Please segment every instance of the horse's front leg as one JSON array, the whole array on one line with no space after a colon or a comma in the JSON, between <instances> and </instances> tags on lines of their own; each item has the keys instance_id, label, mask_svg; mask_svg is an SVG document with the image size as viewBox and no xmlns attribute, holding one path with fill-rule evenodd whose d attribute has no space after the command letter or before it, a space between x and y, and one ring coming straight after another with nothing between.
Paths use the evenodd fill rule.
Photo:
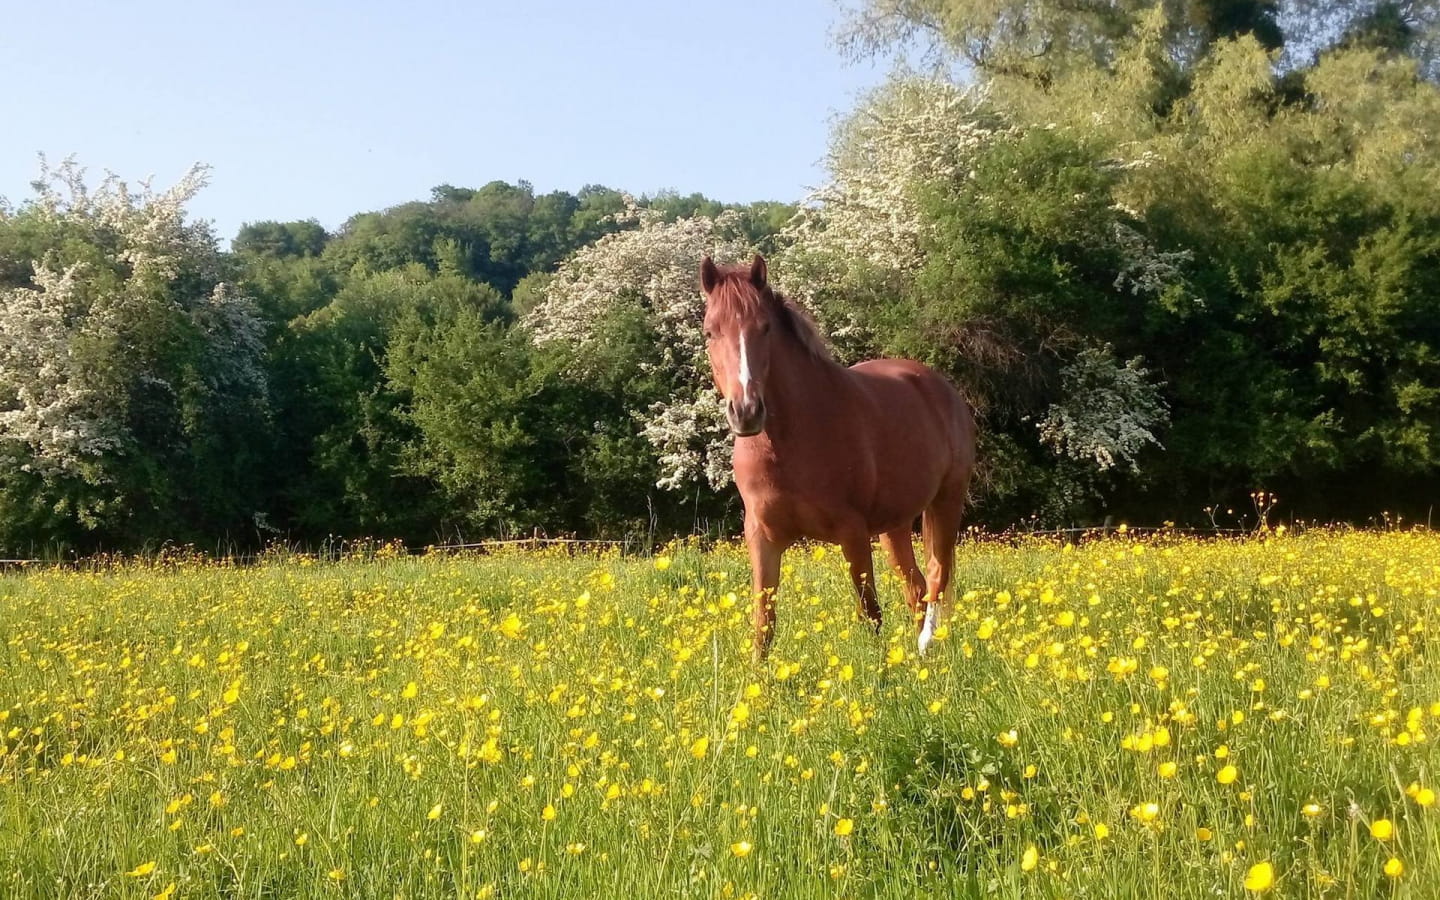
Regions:
<instances>
[{"instance_id":1,"label":"horse's front leg","mask_svg":"<svg viewBox=\"0 0 1440 900\"><path fill-rule=\"evenodd\" d=\"M756 529L746 528L746 540L751 560L754 632L753 655L756 662L764 662L774 641L776 617L775 600L780 574L780 564L784 547L767 539Z\"/></svg>"},{"instance_id":2,"label":"horse's front leg","mask_svg":"<svg viewBox=\"0 0 1440 900\"><path fill-rule=\"evenodd\" d=\"M874 578L872 550L869 534L862 531L844 540L840 546L847 561L852 581L857 595L859 612L876 634L880 633L882 626L882 614Z\"/></svg>"}]
</instances>

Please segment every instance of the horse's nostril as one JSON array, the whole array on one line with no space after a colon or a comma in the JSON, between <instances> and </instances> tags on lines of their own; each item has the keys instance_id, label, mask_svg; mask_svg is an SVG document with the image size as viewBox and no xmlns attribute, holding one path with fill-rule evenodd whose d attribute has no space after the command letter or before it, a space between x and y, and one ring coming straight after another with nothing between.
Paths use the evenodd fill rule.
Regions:
<instances>
[{"instance_id":1,"label":"horse's nostril","mask_svg":"<svg viewBox=\"0 0 1440 900\"><path fill-rule=\"evenodd\" d=\"M739 436L749 436L759 433L763 425L765 414L765 404L758 398L746 398L738 401L726 399L726 416L732 431Z\"/></svg>"}]
</instances>

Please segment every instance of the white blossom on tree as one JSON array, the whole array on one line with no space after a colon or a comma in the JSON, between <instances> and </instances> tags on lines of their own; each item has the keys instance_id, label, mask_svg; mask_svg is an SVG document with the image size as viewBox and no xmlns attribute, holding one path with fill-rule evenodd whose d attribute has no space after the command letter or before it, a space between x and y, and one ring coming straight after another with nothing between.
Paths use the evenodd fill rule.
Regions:
<instances>
[{"instance_id":1,"label":"white blossom on tree","mask_svg":"<svg viewBox=\"0 0 1440 900\"><path fill-rule=\"evenodd\" d=\"M732 479L731 462L733 441L725 424L722 398L717 390L706 388L697 392L693 399L657 404L643 424L642 434L657 448L662 473L656 485L668 489L680 489L701 478L712 487L719 488L729 484Z\"/></svg>"},{"instance_id":2,"label":"white blossom on tree","mask_svg":"<svg viewBox=\"0 0 1440 900\"><path fill-rule=\"evenodd\" d=\"M193 307L188 311L190 320L198 327L206 342L209 363L201 374L209 389L217 393L263 395L268 389L264 360L267 353L263 321L254 303L228 282L219 282L210 293L198 296Z\"/></svg>"},{"instance_id":3,"label":"white blossom on tree","mask_svg":"<svg viewBox=\"0 0 1440 900\"><path fill-rule=\"evenodd\" d=\"M1101 348L1084 348L1061 372L1062 400L1050 406L1046 416L1037 425L1042 442L1059 454L1075 459L1091 461L1102 472L1123 462L1133 471L1138 471L1136 456L1148 445L1162 446L1154 433L1169 422L1168 410L1160 394L1159 386L1152 382L1139 356L1119 365L1109 346Z\"/></svg>"},{"instance_id":4,"label":"white blossom on tree","mask_svg":"<svg viewBox=\"0 0 1440 900\"><path fill-rule=\"evenodd\" d=\"M792 290L812 308L847 357L868 348L862 317L843 298L865 293L903 296L926 261L926 220L922 209L927 190L968 180L979 157L999 141L1016 138L1020 127L1004 123L989 106L983 93L941 80L913 79L894 82L874 94L839 129L829 160L831 178L784 232L788 247L774 269L787 273ZM1056 393L1060 396L1039 424L1041 441L1059 454L1093 463L1101 472L1124 462L1134 469L1136 455L1169 420L1160 392L1137 358L1121 366L1108 350L1083 349L1063 368ZM1111 236L1122 264L1114 283L1116 292L1158 294L1183 284L1183 267L1192 260L1189 251L1161 252L1133 228L1117 223ZM1121 165L1150 165L1152 158L1142 153L1139 159Z\"/></svg>"},{"instance_id":5,"label":"white blossom on tree","mask_svg":"<svg viewBox=\"0 0 1440 900\"><path fill-rule=\"evenodd\" d=\"M90 383L86 369L76 361L71 348L80 331L74 324L80 303L76 295L76 265L58 273L41 266L33 277L34 288L0 291L0 442L25 447L26 465L77 472L82 462L120 448L124 429L108 407L108 399L98 386Z\"/></svg>"},{"instance_id":6,"label":"white blossom on tree","mask_svg":"<svg viewBox=\"0 0 1440 900\"><path fill-rule=\"evenodd\" d=\"M605 340L604 325L622 308L640 312L658 337L651 355L640 364L645 374L662 373L674 386L674 396L643 413L640 424L644 435L658 451L662 474L658 486L675 489L701 478L716 488L729 482L731 440L725 427L720 402L711 382L702 329L704 301L698 285L698 264L707 253L719 261L739 261L749 252L738 213L726 211L713 219L701 215L666 223L657 211L632 206L622 216L637 227L607 235L568 258L544 290L543 299L525 320L537 344L563 343L572 350L572 366L583 375L589 350Z\"/></svg>"},{"instance_id":7,"label":"white blossom on tree","mask_svg":"<svg viewBox=\"0 0 1440 900\"><path fill-rule=\"evenodd\" d=\"M263 327L252 304L222 282L221 258L207 222L186 222L185 205L205 183L205 168L196 166L169 190L155 191L145 182L137 192L111 174L91 191L80 167L69 159L54 169L43 164L34 199L17 210L0 204L0 222L24 215L39 229L53 229L52 246L39 259L6 261L10 266L29 264L30 284L0 288L0 445L28 471L101 482L106 478L95 462L106 455L125 453L129 439L124 386L139 383L173 395L172 373L146 368L156 350L135 344L135 323L159 319L179 323L201 339L204 364L197 368L211 392L229 396L265 393Z\"/></svg>"},{"instance_id":8,"label":"white blossom on tree","mask_svg":"<svg viewBox=\"0 0 1440 900\"><path fill-rule=\"evenodd\" d=\"M1116 291L1128 290L1132 294L1161 295L1166 289L1184 282L1183 267L1192 261L1193 253L1188 250L1162 252L1156 249L1151 242L1130 226L1117 222L1113 228L1114 242L1120 252L1121 266L1114 283Z\"/></svg>"},{"instance_id":9,"label":"white blossom on tree","mask_svg":"<svg viewBox=\"0 0 1440 900\"><path fill-rule=\"evenodd\" d=\"M836 132L828 162L830 177L781 233L771 269L780 288L813 312L843 360L870 354L877 344L867 329L865 297L904 297L927 262L927 192L969 179L983 153L1017 133L991 110L983 93L941 80L900 79L875 92ZM696 285L696 264L706 252L721 260L744 259L748 253L734 213L664 222L657 212L632 207L625 215L638 227L606 236L567 259L526 321L537 344L560 342L572 348L574 369L583 374L588 351L605 340L604 328L618 310L638 311L657 333L656 347L641 365L645 374L661 374L674 385L674 396L642 414L641 430L658 452L662 487L677 488L701 479L716 487L728 482L731 441L724 426L719 398L711 386L701 331L703 301ZM1129 463L1167 421L1159 391L1136 359L1121 367L1107 351L1084 351L1063 370L1056 401L1040 426L1042 440L1059 454L1092 462L1101 470ZM1189 254L1158 252L1136 230L1121 228L1113 236L1125 265L1115 280L1116 292L1156 293L1176 282Z\"/></svg>"},{"instance_id":10,"label":"white blossom on tree","mask_svg":"<svg viewBox=\"0 0 1440 900\"><path fill-rule=\"evenodd\" d=\"M967 177L976 154L1004 128L986 108L983 92L939 80L912 78L894 81L874 93L837 128L827 160L831 180L812 194L781 236L785 249L773 268L785 276L792 295L811 310L845 357L864 342L864 324L829 301L860 289L901 294L924 263L924 219L920 210L924 191L935 183Z\"/></svg>"}]
</instances>

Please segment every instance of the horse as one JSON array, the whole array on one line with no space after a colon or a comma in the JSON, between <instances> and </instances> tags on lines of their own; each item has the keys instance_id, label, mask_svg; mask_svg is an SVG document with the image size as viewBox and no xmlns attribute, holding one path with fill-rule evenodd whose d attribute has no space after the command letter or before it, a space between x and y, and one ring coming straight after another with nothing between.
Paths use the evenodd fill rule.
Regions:
<instances>
[{"instance_id":1,"label":"horse","mask_svg":"<svg viewBox=\"0 0 1440 900\"><path fill-rule=\"evenodd\" d=\"M933 638L951 582L956 544L975 460L975 423L970 405L947 379L918 361L876 358L847 368L836 362L810 316L770 286L766 261L758 253L750 265L719 266L706 255L698 273L705 300L704 334L714 382L725 402L725 418L734 437L733 475L744 506L744 531L752 572L755 661L766 659L775 635L775 602L783 552L802 537L839 545L848 564L861 616L879 633L883 621L874 580L871 540L877 534L900 580L918 632L918 651L923 655ZM929 561L923 576L916 562L911 532L918 516Z\"/></svg>"}]
</instances>

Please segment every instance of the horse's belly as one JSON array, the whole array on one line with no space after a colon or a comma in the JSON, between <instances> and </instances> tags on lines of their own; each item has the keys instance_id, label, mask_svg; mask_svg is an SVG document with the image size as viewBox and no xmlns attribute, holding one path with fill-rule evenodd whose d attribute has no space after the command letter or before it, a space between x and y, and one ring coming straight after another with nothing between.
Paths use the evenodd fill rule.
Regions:
<instances>
[{"instance_id":1,"label":"horse's belly","mask_svg":"<svg viewBox=\"0 0 1440 900\"><path fill-rule=\"evenodd\" d=\"M874 512L867 522L870 535L874 537L903 529L913 528L915 522L924 510L924 506L916 507L884 509Z\"/></svg>"},{"instance_id":2,"label":"horse's belly","mask_svg":"<svg viewBox=\"0 0 1440 900\"><path fill-rule=\"evenodd\" d=\"M913 527L915 522L935 496L936 487L926 483L916 485L906 492L891 484L889 491L882 487L868 505L865 514L868 530L872 536L888 533L899 529Z\"/></svg>"},{"instance_id":3,"label":"horse's belly","mask_svg":"<svg viewBox=\"0 0 1440 900\"><path fill-rule=\"evenodd\" d=\"M935 491L928 478L910 479L904 484L876 480L874 471L855 471L851 477L827 483L813 481L791 484L777 490L777 485L740 485L748 519L753 519L770 540L785 544L801 538L839 543L853 536L859 526L872 536L911 526L933 497Z\"/></svg>"},{"instance_id":4,"label":"horse's belly","mask_svg":"<svg viewBox=\"0 0 1440 900\"><path fill-rule=\"evenodd\" d=\"M849 503L836 503L836 497L809 499L804 494L748 494L742 490L748 529L752 527L758 528L766 539L784 546L803 538L839 544L854 534L856 520L864 514Z\"/></svg>"}]
</instances>

